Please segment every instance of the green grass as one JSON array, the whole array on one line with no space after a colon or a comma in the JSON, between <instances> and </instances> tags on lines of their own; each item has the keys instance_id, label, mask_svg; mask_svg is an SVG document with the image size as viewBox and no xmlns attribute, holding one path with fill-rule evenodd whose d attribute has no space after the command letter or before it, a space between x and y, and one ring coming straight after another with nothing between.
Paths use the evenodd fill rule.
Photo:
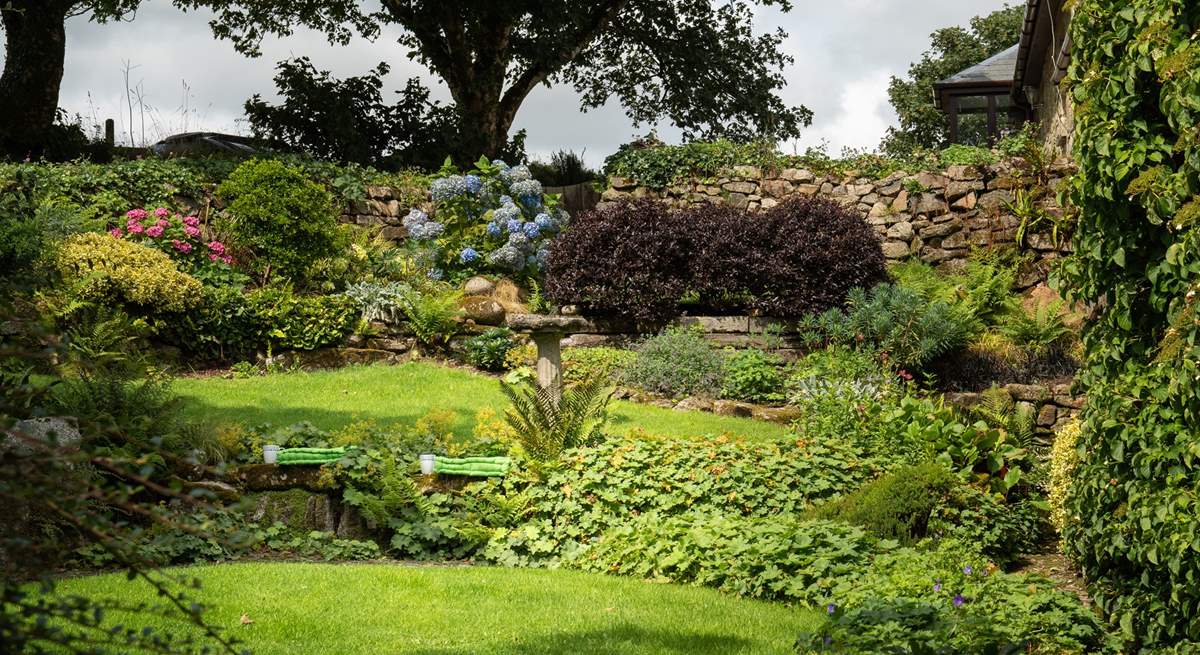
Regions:
<instances>
[{"instance_id":1,"label":"green grass","mask_svg":"<svg viewBox=\"0 0 1200 655\"><path fill-rule=\"evenodd\" d=\"M426 362L411 362L399 365L357 366L328 371L288 373L243 379L186 378L176 381L175 390L185 398L185 417L219 423L239 422L251 426L266 422L279 427L305 421L331 431L358 419L373 419L377 425L411 424L434 408L456 412L455 434L470 436L478 410L488 406L500 413L507 405L494 378ZM749 419L718 416L702 412L685 412L616 400L611 406L611 430L623 434L636 426L658 436L689 437L727 433L751 439L764 439L786 435L784 426Z\"/></svg>"},{"instance_id":2,"label":"green grass","mask_svg":"<svg viewBox=\"0 0 1200 655\"><path fill-rule=\"evenodd\" d=\"M256 655L363 654L403 653L416 655L586 653L619 655L670 654L789 653L799 631L814 629L822 619L819 613L724 595L709 589L650 583L632 579L565 571L468 567L421 567L356 564L245 563L190 567L172 572L199 578L204 586L193 596L208 606L207 621L244 641ZM124 603L156 602L147 584L117 574L64 580L58 592L120 598ZM130 625L147 625L176 632L195 629L173 619L137 617ZM242 626L240 616L247 613L254 623Z\"/></svg>"}]
</instances>

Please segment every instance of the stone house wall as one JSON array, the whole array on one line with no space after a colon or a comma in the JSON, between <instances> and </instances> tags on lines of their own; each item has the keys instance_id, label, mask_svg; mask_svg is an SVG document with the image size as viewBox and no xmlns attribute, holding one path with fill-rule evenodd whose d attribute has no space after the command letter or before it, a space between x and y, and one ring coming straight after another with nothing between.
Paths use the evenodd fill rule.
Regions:
<instances>
[{"instance_id":1,"label":"stone house wall","mask_svg":"<svg viewBox=\"0 0 1200 655\"><path fill-rule=\"evenodd\" d=\"M1019 159L988 166L952 166L943 171L922 172L914 175L898 172L881 179L852 176L817 175L806 169L788 168L773 172L750 166L737 166L715 178L693 178L660 190L639 185L635 180L613 176L599 206L634 198L655 198L681 208L708 203L726 203L753 211L768 209L793 196L821 196L859 212L876 231L887 259L898 260L913 256L947 270L963 266L973 249L1014 244L1021 221L1009 207L1034 177ZM1070 251L1069 241L1056 244L1049 234L1028 234L1020 249L1033 255L1022 269L1017 286L1029 288L1044 280L1050 262ZM1040 207L1050 213L1062 214L1053 192L1070 171L1068 165L1058 164L1039 176L1045 179L1036 190Z\"/></svg>"}]
</instances>

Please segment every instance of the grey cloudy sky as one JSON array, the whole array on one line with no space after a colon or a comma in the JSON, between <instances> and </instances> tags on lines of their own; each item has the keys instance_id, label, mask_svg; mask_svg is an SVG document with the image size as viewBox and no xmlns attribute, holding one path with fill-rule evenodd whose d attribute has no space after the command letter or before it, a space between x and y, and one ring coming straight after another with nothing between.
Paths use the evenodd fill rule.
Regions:
<instances>
[{"instance_id":1,"label":"grey cloudy sky","mask_svg":"<svg viewBox=\"0 0 1200 655\"><path fill-rule=\"evenodd\" d=\"M382 60L393 66L387 81L391 89L399 88L408 77L423 76L442 100L449 95L427 72L408 60L390 32L372 43L360 38L346 47L332 47L318 34L306 31L265 43L261 58L248 60L235 52L229 43L213 40L204 13L181 13L166 0L146 0L133 21L99 26L79 17L69 20L67 60L60 105L83 116L86 123L112 117L128 141L124 64L131 65L130 83L142 91L146 140L150 142L179 131L246 131L239 123L244 101L257 92L272 99L274 62L293 56L309 56L317 67L341 77L363 73ZM815 114L814 123L799 142L784 144L785 150L800 149L826 141L835 154L844 147L873 148L895 118L886 100L888 76L903 73L928 45L928 34L937 27L967 23L972 16L1002 8L1002 0L795 0L791 13L761 10L756 28L766 30L781 26L789 33L784 46L796 61L786 72L786 100L807 105ZM562 147L586 152L586 158L595 165L620 144L649 131L650 126L634 127L617 104L582 114L575 91L567 87L537 88L523 104L515 127L527 129L529 154L543 156ZM134 140L141 140L143 115L134 104ZM675 142L679 134L668 126L659 126L659 137Z\"/></svg>"}]
</instances>

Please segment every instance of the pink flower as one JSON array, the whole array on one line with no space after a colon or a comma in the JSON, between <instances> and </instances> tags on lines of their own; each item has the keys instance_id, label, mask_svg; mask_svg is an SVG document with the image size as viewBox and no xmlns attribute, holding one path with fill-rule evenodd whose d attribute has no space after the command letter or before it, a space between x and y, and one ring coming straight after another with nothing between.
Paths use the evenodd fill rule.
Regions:
<instances>
[{"instance_id":1,"label":"pink flower","mask_svg":"<svg viewBox=\"0 0 1200 655\"><path fill-rule=\"evenodd\" d=\"M157 226L165 228L169 226L170 224L169 220L163 219L159 219L156 223Z\"/></svg>"},{"instance_id":2,"label":"pink flower","mask_svg":"<svg viewBox=\"0 0 1200 655\"><path fill-rule=\"evenodd\" d=\"M208 257L210 261L214 262L218 262L219 257L218 255L214 253L210 253Z\"/></svg>"},{"instance_id":3,"label":"pink flower","mask_svg":"<svg viewBox=\"0 0 1200 655\"><path fill-rule=\"evenodd\" d=\"M130 234L140 234L145 232L145 228L139 223L134 220L127 223L127 229Z\"/></svg>"},{"instance_id":4,"label":"pink flower","mask_svg":"<svg viewBox=\"0 0 1200 655\"><path fill-rule=\"evenodd\" d=\"M182 222L186 225L195 227L199 226L200 221L198 217L194 216L187 216L182 219Z\"/></svg>"},{"instance_id":5,"label":"pink flower","mask_svg":"<svg viewBox=\"0 0 1200 655\"><path fill-rule=\"evenodd\" d=\"M128 219L135 221L139 221L147 217L147 212L143 209L138 208L128 211L126 215Z\"/></svg>"},{"instance_id":6,"label":"pink flower","mask_svg":"<svg viewBox=\"0 0 1200 655\"><path fill-rule=\"evenodd\" d=\"M191 244L184 241L177 240L173 240L172 245L175 249L183 253L190 253L193 248Z\"/></svg>"},{"instance_id":7,"label":"pink flower","mask_svg":"<svg viewBox=\"0 0 1200 655\"><path fill-rule=\"evenodd\" d=\"M117 239L123 238L124 233L121 228L117 227L109 231L110 235Z\"/></svg>"},{"instance_id":8,"label":"pink flower","mask_svg":"<svg viewBox=\"0 0 1200 655\"><path fill-rule=\"evenodd\" d=\"M190 237L195 237L199 236L201 232L199 228L192 225L185 225L184 230L185 234Z\"/></svg>"},{"instance_id":9,"label":"pink flower","mask_svg":"<svg viewBox=\"0 0 1200 655\"><path fill-rule=\"evenodd\" d=\"M164 218L170 215L170 212L166 208L160 207L154 210L154 215L159 218Z\"/></svg>"},{"instance_id":10,"label":"pink flower","mask_svg":"<svg viewBox=\"0 0 1200 655\"><path fill-rule=\"evenodd\" d=\"M223 263L228 265L233 263L233 258L229 255L225 255L220 258L222 262Z\"/></svg>"},{"instance_id":11,"label":"pink flower","mask_svg":"<svg viewBox=\"0 0 1200 655\"><path fill-rule=\"evenodd\" d=\"M215 254L219 256L225 254L225 246L221 242L217 241L213 241L206 245L210 251Z\"/></svg>"},{"instance_id":12,"label":"pink flower","mask_svg":"<svg viewBox=\"0 0 1200 655\"><path fill-rule=\"evenodd\" d=\"M146 229L146 233L148 237L156 238L160 237L164 232L164 228L156 224Z\"/></svg>"}]
</instances>

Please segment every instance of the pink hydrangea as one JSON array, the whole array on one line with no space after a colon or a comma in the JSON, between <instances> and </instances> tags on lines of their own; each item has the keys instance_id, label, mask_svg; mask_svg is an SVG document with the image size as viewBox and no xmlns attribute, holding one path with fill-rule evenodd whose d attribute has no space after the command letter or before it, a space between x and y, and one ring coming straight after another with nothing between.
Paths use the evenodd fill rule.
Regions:
<instances>
[{"instance_id":1,"label":"pink hydrangea","mask_svg":"<svg viewBox=\"0 0 1200 655\"><path fill-rule=\"evenodd\" d=\"M217 262L220 258L217 254L211 252L208 256L209 260L213 262Z\"/></svg>"},{"instance_id":2,"label":"pink hydrangea","mask_svg":"<svg viewBox=\"0 0 1200 655\"><path fill-rule=\"evenodd\" d=\"M190 253L194 247L189 243L184 241L178 240L173 240L172 245L177 251L184 253Z\"/></svg>"},{"instance_id":3,"label":"pink hydrangea","mask_svg":"<svg viewBox=\"0 0 1200 655\"><path fill-rule=\"evenodd\" d=\"M147 217L147 212L143 209L137 208L139 209L133 209L127 212L126 216L133 221L139 221Z\"/></svg>"},{"instance_id":4,"label":"pink hydrangea","mask_svg":"<svg viewBox=\"0 0 1200 655\"><path fill-rule=\"evenodd\" d=\"M145 232L145 228L139 223L135 220L132 220L127 223L127 229L130 234L141 234Z\"/></svg>"},{"instance_id":5,"label":"pink hydrangea","mask_svg":"<svg viewBox=\"0 0 1200 655\"><path fill-rule=\"evenodd\" d=\"M196 237L200 235L201 231L198 227L191 225L185 225L184 230L185 234L189 237Z\"/></svg>"},{"instance_id":6,"label":"pink hydrangea","mask_svg":"<svg viewBox=\"0 0 1200 655\"><path fill-rule=\"evenodd\" d=\"M222 263L227 264L227 265L232 264L233 260L232 256L231 256L227 254L225 255L224 255L220 258Z\"/></svg>"},{"instance_id":7,"label":"pink hydrangea","mask_svg":"<svg viewBox=\"0 0 1200 655\"><path fill-rule=\"evenodd\" d=\"M109 234L115 238L118 239L122 238L125 235L121 228L117 227L109 231Z\"/></svg>"},{"instance_id":8,"label":"pink hydrangea","mask_svg":"<svg viewBox=\"0 0 1200 655\"><path fill-rule=\"evenodd\" d=\"M170 212L166 208L160 207L154 210L154 215L159 218L164 218L170 215Z\"/></svg>"},{"instance_id":9,"label":"pink hydrangea","mask_svg":"<svg viewBox=\"0 0 1200 655\"><path fill-rule=\"evenodd\" d=\"M166 219L158 219L155 224L160 227L167 228L170 224L170 222Z\"/></svg>"},{"instance_id":10,"label":"pink hydrangea","mask_svg":"<svg viewBox=\"0 0 1200 655\"><path fill-rule=\"evenodd\" d=\"M199 217L193 216L187 216L182 219L183 224L187 226L198 227L200 223Z\"/></svg>"},{"instance_id":11,"label":"pink hydrangea","mask_svg":"<svg viewBox=\"0 0 1200 655\"><path fill-rule=\"evenodd\" d=\"M210 251L217 256L224 255L226 250L224 245L218 241L213 241L206 245Z\"/></svg>"},{"instance_id":12,"label":"pink hydrangea","mask_svg":"<svg viewBox=\"0 0 1200 655\"><path fill-rule=\"evenodd\" d=\"M156 238L160 237L164 232L164 228L157 224L146 229L146 233L148 237Z\"/></svg>"}]
</instances>

